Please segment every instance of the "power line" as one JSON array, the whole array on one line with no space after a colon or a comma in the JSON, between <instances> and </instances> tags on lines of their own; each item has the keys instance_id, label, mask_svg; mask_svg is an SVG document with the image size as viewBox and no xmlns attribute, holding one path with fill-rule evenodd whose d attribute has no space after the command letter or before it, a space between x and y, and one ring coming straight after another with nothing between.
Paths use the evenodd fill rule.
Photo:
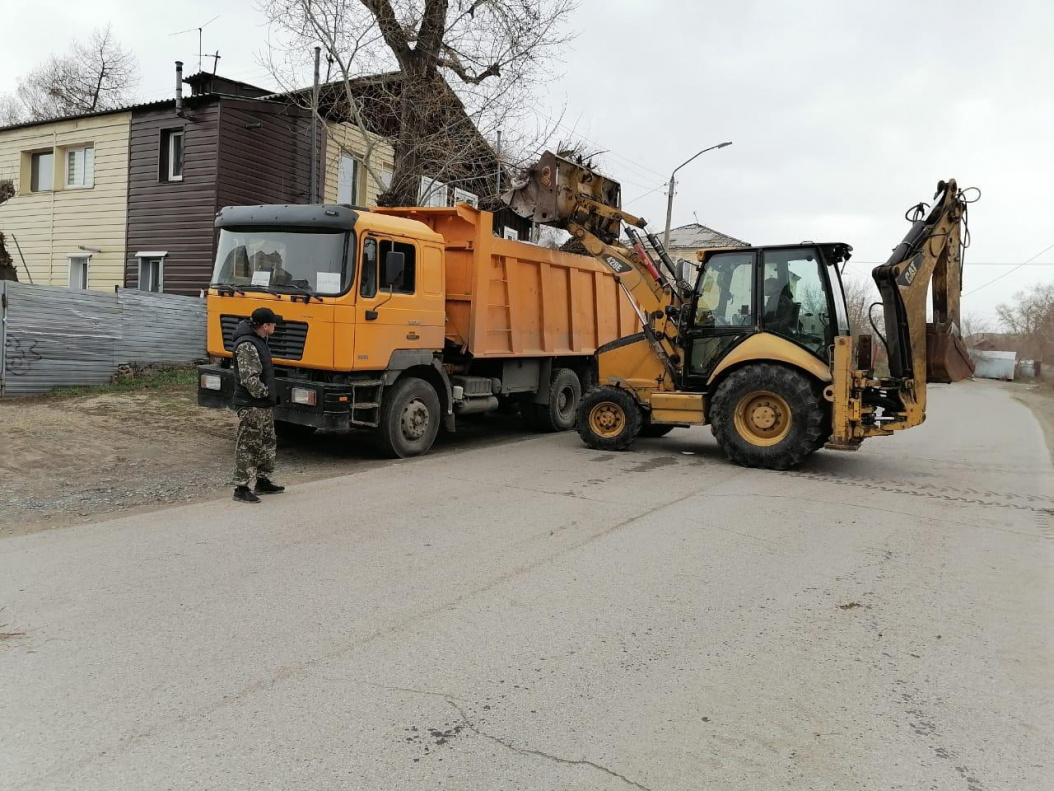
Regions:
<instances>
[{"instance_id":1,"label":"power line","mask_svg":"<svg viewBox=\"0 0 1054 791\"><path fill-rule=\"evenodd\" d=\"M1053 243L1041 251L1020 264L992 280L965 294L962 296L969 296L1006 277L1010 274L1033 261L1048 251L1054 248L1054 243Z\"/></svg>"}]
</instances>

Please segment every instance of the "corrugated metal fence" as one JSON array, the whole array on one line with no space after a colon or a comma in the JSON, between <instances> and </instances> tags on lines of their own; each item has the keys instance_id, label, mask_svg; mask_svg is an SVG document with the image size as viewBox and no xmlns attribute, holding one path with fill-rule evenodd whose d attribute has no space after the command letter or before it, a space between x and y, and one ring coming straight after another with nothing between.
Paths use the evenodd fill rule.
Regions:
<instances>
[{"instance_id":1,"label":"corrugated metal fence","mask_svg":"<svg viewBox=\"0 0 1054 791\"><path fill-rule=\"evenodd\" d=\"M0 292L0 395L27 395L41 393L57 387L108 384L119 365L188 362L206 356L206 317L204 301L196 298L122 290L114 294L1 281Z\"/></svg>"}]
</instances>

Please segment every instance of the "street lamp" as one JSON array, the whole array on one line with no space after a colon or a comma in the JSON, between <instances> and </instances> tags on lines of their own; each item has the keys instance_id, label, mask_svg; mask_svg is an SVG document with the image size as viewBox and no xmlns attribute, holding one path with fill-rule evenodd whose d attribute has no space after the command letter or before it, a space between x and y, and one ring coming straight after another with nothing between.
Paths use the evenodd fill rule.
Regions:
<instances>
[{"instance_id":1,"label":"street lamp","mask_svg":"<svg viewBox=\"0 0 1054 791\"><path fill-rule=\"evenodd\" d=\"M669 249L672 212L674 192L676 183L675 178L677 171L684 167L702 154L712 150L726 147L731 145L733 141L727 141L704 149L700 151L673 170L670 179L668 189L668 203L665 230L663 244L665 248Z\"/></svg>"}]
</instances>

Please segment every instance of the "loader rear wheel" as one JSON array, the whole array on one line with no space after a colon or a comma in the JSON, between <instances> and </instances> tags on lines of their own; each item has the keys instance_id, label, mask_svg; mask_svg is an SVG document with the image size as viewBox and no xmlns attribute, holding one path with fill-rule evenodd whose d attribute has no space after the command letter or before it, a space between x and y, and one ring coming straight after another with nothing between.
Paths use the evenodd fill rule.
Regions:
<instances>
[{"instance_id":1,"label":"loader rear wheel","mask_svg":"<svg viewBox=\"0 0 1054 791\"><path fill-rule=\"evenodd\" d=\"M763 363L749 366L733 372L718 387L711 404L710 419L713 434L729 459L744 466L783 470L798 465L821 445L826 430L827 412L819 384L803 373L780 365Z\"/></svg>"},{"instance_id":2,"label":"loader rear wheel","mask_svg":"<svg viewBox=\"0 0 1054 791\"><path fill-rule=\"evenodd\" d=\"M643 422L643 412L633 396L625 390L614 386L602 386L590 390L582 399L579 407L577 427L579 435L589 447L602 450L619 451L627 449L640 433Z\"/></svg>"}]
</instances>

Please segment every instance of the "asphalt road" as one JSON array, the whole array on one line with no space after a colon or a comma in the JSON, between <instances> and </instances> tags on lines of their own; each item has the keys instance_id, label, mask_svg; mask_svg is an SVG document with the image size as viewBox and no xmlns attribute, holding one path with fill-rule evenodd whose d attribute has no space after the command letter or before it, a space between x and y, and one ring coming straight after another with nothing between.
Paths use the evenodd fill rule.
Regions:
<instances>
[{"instance_id":1,"label":"asphalt road","mask_svg":"<svg viewBox=\"0 0 1054 791\"><path fill-rule=\"evenodd\" d=\"M0 541L0 630L11 635L0 641L0 787L7 789L671 789L943 789L1024 791L1053 788L1054 724L1054 476L1039 426L1004 388L977 383L933 390L930 421L900 437L872 441L856 454L821 453L795 473L748 471L724 462L707 430L681 431L618 455L589 451L572 435L539 437L363 469L354 475L305 485L255 507L217 501Z\"/></svg>"}]
</instances>

